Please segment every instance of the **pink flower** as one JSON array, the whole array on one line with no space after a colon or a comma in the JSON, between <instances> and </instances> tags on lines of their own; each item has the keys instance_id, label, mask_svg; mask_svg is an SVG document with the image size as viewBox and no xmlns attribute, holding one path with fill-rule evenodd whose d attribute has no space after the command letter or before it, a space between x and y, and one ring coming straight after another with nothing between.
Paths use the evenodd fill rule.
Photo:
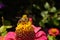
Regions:
<instances>
[{"instance_id":1,"label":"pink flower","mask_svg":"<svg viewBox=\"0 0 60 40\"><path fill-rule=\"evenodd\" d=\"M0 36L0 40L3 40L5 38L2 36Z\"/></svg>"},{"instance_id":2,"label":"pink flower","mask_svg":"<svg viewBox=\"0 0 60 40\"><path fill-rule=\"evenodd\" d=\"M32 40L47 40L47 37L44 31L41 31L41 27L35 27L34 25L31 25L32 26L35 33L34 38ZM21 40L21 38L18 39L16 38L16 33L15 32L8 32L7 35L5 36L5 40L16 40L17 39L17 40ZM30 18L30 22L32 22L32 18ZM31 36L30 34L29 36ZM28 40L27 38L26 40ZM26 36L26 35L25 36ZM22 37L23 38L23 37ZM25 38L25 37L24 37ZM25 39L24 40L25 40Z\"/></svg>"},{"instance_id":3,"label":"pink flower","mask_svg":"<svg viewBox=\"0 0 60 40\"><path fill-rule=\"evenodd\" d=\"M5 35L4 40L17 40L15 39L16 33L14 32L8 32L6 36Z\"/></svg>"},{"instance_id":4,"label":"pink flower","mask_svg":"<svg viewBox=\"0 0 60 40\"><path fill-rule=\"evenodd\" d=\"M42 28L40 27L35 27L33 24L32 26L34 29L36 35L35 36L35 40L47 40L47 37L44 31L38 31Z\"/></svg>"},{"instance_id":5,"label":"pink flower","mask_svg":"<svg viewBox=\"0 0 60 40\"><path fill-rule=\"evenodd\" d=\"M44 31L38 31L42 28L40 27L35 27L33 24L32 26L34 29L34 31L36 35L35 36L35 40L47 40L47 39L46 35ZM14 32L8 32L6 36L5 35L5 40L16 40L16 39L15 36L16 38L16 33Z\"/></svg>"},{"instance_id":6,"label":"pink flower","mask_svg":"<svg viewBox=\"0 0 60 40\"><path fill-rule=\"evenodd\" d=\"M37 27L33 25L31 26L34 28L35 36L35 40L47 40L47 37L44 31L40 31L41 29L41 27ZM32 18L30 18L29 19L32 23Z\"/></svg>"}]
</instances>

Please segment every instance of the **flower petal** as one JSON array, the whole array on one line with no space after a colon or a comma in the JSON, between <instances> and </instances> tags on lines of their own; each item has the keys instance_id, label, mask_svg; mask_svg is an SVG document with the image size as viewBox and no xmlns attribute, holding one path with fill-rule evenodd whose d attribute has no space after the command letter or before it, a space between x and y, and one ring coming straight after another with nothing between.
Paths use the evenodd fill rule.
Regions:
<instances>
[{"instance_id":1,"label":"flower petal","mask_svg":"<svg viewBox=\"0 0 60 40\"><path fill-rule=\"evenodd\" d=\"M10 40L11 39L15 40L15 36L16 36L15 32L8 32L6 36L5 35L5 40Z\"/></svg>"},{"instance_id":2,"label":"flower petal","mask_svg":"<svg viewBox=\"0 0 60 40\"><path fill-rule=\"evenodd\" d=\"M40 27L35 27L33 24L32 26L34 29L35 33L36 33L42 28Z\"/></svg>"},{"instance_id":3,"label":"flower petal","mask_svg":"<svg viewBox=\"0 0 60 40\"><path fill-rule=\"evenodd\" d=\"M5 38L1 36L0 35L0 40L3 40Z\"/></svg>"},{"instance_id":4,"label":"flower petal","mask_svg":"<svg viewBox=\"0 0 60 40\"><path fill-rule=\"evenodd\" d=\"M47 37L45 36L41 36L43 37L40 37L34 40L47 40Z\"/></svg>"},{"instance_id":5,"label":"flower petal","mask_svg":"<svg viewBox=\"0 0 60 40\"><path fill-rule=\"evenodd\" d=\"M44 31L40 31L36 33L36 37L39 37L43 35L46 36L45 32Z\"/></svg>"}]
</instances>

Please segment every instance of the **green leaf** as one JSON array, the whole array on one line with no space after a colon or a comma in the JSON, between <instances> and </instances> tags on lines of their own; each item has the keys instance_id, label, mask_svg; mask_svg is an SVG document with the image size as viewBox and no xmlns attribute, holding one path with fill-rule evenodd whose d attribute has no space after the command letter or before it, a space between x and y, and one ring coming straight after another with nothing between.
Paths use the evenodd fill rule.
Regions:
<instances>
[{"instance_id":1,"label":"green leaf","mask_svg":"<svg viewBox=\"0 0 60 40\"><path fill-rule=\"evenodd\" d=\"M48 16L48 11L45 11L41 12L41 14L42 18L43 17L42 21L43 23L47 23L49 21L47 19L49 15Z\"/></svg>"},{"instance_id":2,"label":"green leaf","mask_svg":"<svg viewBox=\"0 0 60 40\"><path fill-rule=\"evenodd\" d=\"M4 25L0 27L0 31L1 33L6 31L7 28L12 28L12 26L6 26Z\"/></svg>"},{"instance_id":3,"label":"green leaf","mask_svg":"<svg viewBox=\"0 0 60 40\"><path fill-rule=\"evenodd\" d=\"M50 10L50 12L56 12L57 11L55 7L52 7Z\"/></svg>"},{"instance_id":4,"label":"green leaf","mask_svg":"<svg viewBox=\"0 0 60 40\"><path fill-rule=\"evenodd\" d=\"M41 15L43 18L40 22L39 24L41 24L39 25L44 27L45 25L43 24L48 23L48 20L47 19L49 15L48 16L48 11L43 11L42 10Z\"/></svg>"},{"instance_id":5,"label":"green leaf","mask_svg":"<svg viewBox=\"0 0 60 40\"><path fill-rule=\"evenodd\" d=\"M48 2L46 2L44 6L46 10L47 9L50 9L50 6Z\"/></svg>"},{"instance_id":6,"label":"green leaf","mask_svg":"<svg viewBox=\"0 0 60 40\"><path fill-rule=\"evenodd\" d=\"M33 3L33 7L36 7L35 3L34 5Z\"/></svg>"},{"instance_id":7,"label":"green leaf","mask_svg":"<svg viewBox=\"0 0 60 40\"><path fill-rule=\"evenodd\" d=\"M48 11L42 11L41 14L41 16L45 18L47 15L48 17Z\"/></svg>"},{"instance_id":8,"label":"green leaf","mask_svg":"<svg viewBox=\"0 0 60 40\"><path fill-rule=\"evenodd\" d=\"M48 40L55 40L57 39L53 36L48 35Z\"/></svg>"},{"instance_id":9,"label":"green leaf","mask_svg":"<svg viewBox=\"0 0 60 40\"><path fill-rule=\"evenodd\" d=\"M40 7L38 6L35 8L40 9Z\"/></svg>"},{"instance_id":10,"label":"green leaf","mask_svg":"<svg viewBox=\"0 0 60 40\"><path fill-rule=\"evenodd\" d=\"M59 26L59 24L58 20L53 20L54 24L57 26Z\"/></svg>"},{"instance_id":11,"label":"green leaf","mask_svg":"<svg viewBox=\"0 0 60 40\"><path fill-rule=\"evenodd\" d=\"M60 20L60 17L56 18L59 20Z\"/></svg>"},{"instance_id":12,"label":"green leaf","mask_svg":"<svg viewBox=\"0 0 60 40\"><path fill-rule=\"evenodd\" d=\"M59 26L59 23L56 15L52 18L53 20L54 25Z\"/></svg>"},{"instance_id":13,"label":"green leaf","mask_svg":"<svg viewBox=\"0 0 60 40\"><path fill-rule=\"evenodd\" d=\"M41 8L37 5L33 4L33 8L34 7L38 9L39 9Z\"/></svg>"},{"instance_id":14,"label":"green leaf","mask_svg":"<svg viewBox=\"0 0 60 40\"><path fill-rule=\"evenodd\" d=\"M1 33L5 31L6 31L6 27L4 25L0 27L0 31Z\"/></svg>"},{"instance_id":15,"label":"green leaf","mask_svg":"<svg viewBox=\"0 0 60 40\"><path fill-rule=\"evenodd\" d=\"M11 22L7 20L4 20L4 27L8 28L12 28Z\"/></svg>"},{"instance_id":16,"label":"green leaf","mask_svg":"<svg viewBox=\"0 0 60 40\"><path fill-rule=\"evenodd\" d=\"M4 27L8 28L12 28L12 26L10 25Z\"/></svg>"},{"instance_id":17,"label":"green leaf","mask_svg":"<svg viewBox=\"0 0 60 40\"><path fill-rule=\"evenodd\" d=\"M7 31L6 31L2 33L1 36L5 36L7 33Z\"/></svg>"},{"instance_id":18,"label":"green leaf","mask_svg":"<svg viewBox=\"0 0 60 40\"><path fill-rule=\"evenodd\" d=\"M60 20L60 14L57 14L57 20Z\"/></svg>"},{"instance_id":19,"label":"green leaf","mask_svg":"<svg viewBox=\"0 0 60 40\"><path fill-rule=\"evenodd\" d=\"M41 21L40 20L39 24L42 28L43 27L45 26L43 22Z\"/></svg>"}]
</instances>

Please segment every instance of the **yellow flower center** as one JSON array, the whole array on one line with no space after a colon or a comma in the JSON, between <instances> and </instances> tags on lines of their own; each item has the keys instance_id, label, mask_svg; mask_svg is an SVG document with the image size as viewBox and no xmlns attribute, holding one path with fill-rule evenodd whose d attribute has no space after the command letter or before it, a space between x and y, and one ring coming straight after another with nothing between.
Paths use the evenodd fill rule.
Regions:
<instances>
[{"instance_id":1,"label":"yellow flower center","mask_svg":"<svg viewBox=\"0 0 60 40\"><path fill-rule=\"evenodd\" d=\"M56 33L56 29L52 29L52 33Z\"/></svg>"},{"instance_id":2,"label":"yellow flower center","mask_svg":"<svg viewBox=\"0 0 60 40\"><path fill-rule=\"evenodd\" d=\"M27 18L27 15L23 15L22 18Z\"/></svg>"},{"instance_id":3,"label":"yellow flower center","mask_svg":"<svg viewBox=\"0 0 60 40\"><path fill-rule=\"evenodd\" d=\"M31 27L31 23L32 24L29 20L28 22L24 23L26 22L22 23L19 23L16 28L16 32L15 30L16 34L16 36L17 40L30 40L34 40L35 36L35 33L33 27ZM20 39L20 38L21 38L22 39Z\"/></svg>"}]
</instances>

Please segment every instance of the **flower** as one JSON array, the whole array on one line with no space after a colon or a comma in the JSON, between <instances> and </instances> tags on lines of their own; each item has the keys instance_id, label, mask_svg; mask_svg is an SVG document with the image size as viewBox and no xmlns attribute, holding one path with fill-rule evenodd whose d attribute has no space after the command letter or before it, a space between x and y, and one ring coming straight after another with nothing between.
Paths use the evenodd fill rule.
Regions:
<instances>
[{"instance_id":1,"label":"flower","mask_svg":"<svg viewBox=\"0 0 60 40\"><path fill-rule=\"evenodd\" d=\"M31 26L34 28L35 36L35 40L47 40L47 37L45 32L44 31L40 31L41 29L41 27L36 27L33 25Z\"/></svg>"},{"instance_id":2,"label":"flower","mask_svg":"<svg viewBox=\"0 0 60 40\"><path fill-rule=\"evenodd\" d=\"M44 31L41 31L41 27L37 27L33 25L31 26L33 27L35 34L35 40L47 40L47 39L46 35ZM32 18L29 18L30 22L32 22Z\"/></svg>"},{"instance_id":3,"label":"flower","mask_svg":"<svg viewBox=\"0 0 60 40\"><path fill-rule=\"evenodd\" d=\"M0 36L0 40L3 40L5 38L2 36Z\"/></svg>"},{"instance_id":4,"label":"flower","mask_svg":"<svg viewBox=\"0 0 60 40\"><path fill-rule=\"evenodd\" d=\"M41 27L36 27L33 25L31 26L34 28L35 36L34 40L47 40L47 39L46 35L44 31L38 31L41 30ZM14 32L9 32L5 35L4 40L16 40L16 39L15 36L16 38L16 33ZM1 36L0 39L1 40ZM31 36L31 35L30 34L30 36ZM21 40L21 39L20 38L20 40ZM27 39L26 38L26 40L27 40ZM30 38L30 40L31 40L31 39Z\"/></svg>"},{"instance_id":5,"label":"flower","mask_svg":"<svg viewBox=\"0 0 60 40\"><path fill-rule=\"evenodd\" d=\"M59 30L56 28L52 28L48 30L48 31L50 35L55 36L59 34Z\"/></svg>"},{"instance_id":6,"label":"flower","mask_svg":"<svg viewBox=\"0 0 60 40\"><path fill-rule=\"evenodd\" d=\"M47 40L47 37L45 32L43 31L38 31L41 30L41 27L36 27L33 25L31 26L34 28L35 36L34 40ZM29 34L29 36L25 35L28 37L32 36ZM18 39L23 40L21 38ZM24 37L24 36L23 35L23 37ZM26 38L26 40L27 40L27 39ZM31 39L30 38L30 40L31 40Z\"/></svg>"},{"instance_id":7,"label":"flower","mask_svg":"<svg viewBox=\"0 0 60 40\"><path fill-rule=\"evenodd\" d=\"M16 32L15 30L16 34L16 39L19 40L28 40L26 39L30 40L34 40L35 36L35 33L33 27L31 27L31 23L29 21L28 23L23 25L24 24L19 24L16 28Z\"/></svg>"},{"instance_id":8,"label":"flower","mask_svg":"<svg viewBox=\"0 0 60 40\"><path fill-rule=\"evenodd\" d=\"M16 39L15 36L16 38L16 33L14 32L9 32L5 35L4 40L16 40Z\"/></svg>"},{"instance_id":9,"label":"flower","mask_svg":"<svg viewBox=\"0 0 60 40\"><path fill-rule=\"evenodd\" d=\"M34 25L32 25L32 18L30 18L28 19L27 15L26 18L25 17L23 18L24 14L21 19L23 18L24 19L24 21L23 20L20 20L21 22L20 23L18 22L19 24L17 26L15 32L16 32L16 40L47 40L47 38L46 35L44 31L40 31L41 27L36 27ZM26 18L27 18L28 21L26 21ZM23 22L23 23L22 22Z\"/></svg>"}]
</instances>

